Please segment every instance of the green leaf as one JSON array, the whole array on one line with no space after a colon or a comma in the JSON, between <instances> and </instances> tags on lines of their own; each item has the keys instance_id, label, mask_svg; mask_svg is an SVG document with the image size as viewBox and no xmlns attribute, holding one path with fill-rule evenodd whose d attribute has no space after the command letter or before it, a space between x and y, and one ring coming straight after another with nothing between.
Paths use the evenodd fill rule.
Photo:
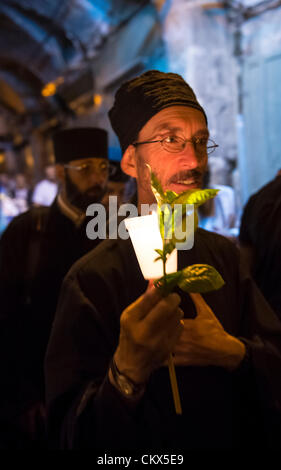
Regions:
<instances>
[{"instance_id":1,"label":"green leaf","mask_svg":"<svg viewBox=\"0 0 281 470\"><path fill-rule=\"evenodd\" d=\"M161 256L163 256L163 250L159 249L155 249L154 251L155 251Z\"/></svg>"},{"instance_id":2,"label":"green leaf","mask_svg":"<svg viewBox=\"0 0 281 470\"><path fill-rule=\"evenodd\" d=\"M155 262L159 260L163 260L165 257L165 253L160 249L155 249L154 251L158 253L159 255L158 257L154 259L154 263Z\"/></svg>"},{"instance_id":3,"label":"green leaf","mask_svg":"<svg viewBox=\"0 0 281 470\"><path fill-rule=\"evenodd\" d=\"M195 264L189 266L182 270L182 276L178 282L178 286L183 290L187 292L200 293L208 292L214 290L221 288L224 284L224 280L215 268L209 265L203 264Z\"/></svg>"},{"instance_id":4,"label":"green leaf","mask_svg":"<svg viewBox=\"0 0 281 470\"><path fill-rule=\"evenodd\" d=\"M164 192L160 182L156 176L151 170L151 167L147 164L146 164L149 169L150 173L151 183L151 187L154 195L156 199L158 206L159 204L161 205L164 199Z\"/></svg>"},{"instance_id":5,"label":"green leaf","mask_svg":"<svg viewBox=\"0 0 281 470\"><path fill-rule=\"evenodd\" d=\"M163 202L170 204L172 204L174 200L178 197L178 194L173 191L169 191L169 190L164 193L164 200Z\"/></svg>"},{"instance_id":6,"label":"green leaf","mask_svg":"<svg viewBox=\"0 0 281 470\"><path fill-rule=\"evenodd\" d=\"M173 212L170 205L166 203L160 205L159 207L158 205L158 210L160 230L161 236L163 241L167 239L169 240L172 238L173 220Z\"/></svg>"},{"instance_id":7,"label":"green leaf","mask_svg":"<svg viewBox=\"0 0 281 470\"><path fill-rule=\"evenodd\" d=\"M169 242L164 244L164 248L163 251L164 255L171 254L174 249L175 249L175 245L173 241L169 241Z\"/></svg>"},{"instance_id":8,"label":"green leaf","mask_svg":"<svg viewBox=\"0 0 281 470\"><path fill-rule=\"evenodd\" d=\"M193 190L189 190L182 193L173 201L173 205L176 204L193 204L197 206L198 206L204 203L208 200L215 197L219 191L220 190L214 189L209 189L201 190L195 189Z\"/></svg>"},{"instance_id":9,"label":"green leaf","mask_svg":"<svg viewBox=\"0 0 281 470\"><path fill-rule=\"evenodd\" d=\"M157 210L158 214L158 218L159 228L162 240L164 241L165 237L165 232L164 219L164 215L162 211L160 206L158 204Z\"/></svg>"}]
</instances>

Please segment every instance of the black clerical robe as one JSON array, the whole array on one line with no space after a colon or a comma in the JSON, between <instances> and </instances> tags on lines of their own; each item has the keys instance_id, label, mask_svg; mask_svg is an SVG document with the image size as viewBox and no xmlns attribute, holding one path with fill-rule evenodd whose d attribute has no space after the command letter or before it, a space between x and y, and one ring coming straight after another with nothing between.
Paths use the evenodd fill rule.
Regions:
<instances>
[{"instance_id":1,"label":"black clerical robe","mask_svg":"<svg viewBox=\"0 0 281 470\"><path fill-rule=\"evenodd\" d=\"M267 300L281 320L281 175L279 175L272 181L271 181L250 198L245 207L242 215L239 238L240 242L245 245L249 245L253 251L253 257L251 271L253 278Z\"/></svg>"},{"instance_id":2,"label":"black clerical robe","mask_svg":"<svg viewBox=\"0 0 281 470\"><path fill-rule=\"evenodd\" d=\"M72 221L62 213L56 200L50 207L35 208L15 218L3 234L0 241L0 304L1 308L0 321L1 381L0 419L10 419L22 413L35 402L44 401L44 375L43 371L44 357L55 312L60 289L63 279L67 272L75 261L96 246L97 242L86 238L86 221L77 228Z\"/></svg>"},{"instance_id":3,"label":"black clerical robe","mask_svg":"<svg viewBox=\"0 0 281 470\"><path fill-rule=\"evenodd\" d=\"M218 449L247 448L268 445L268 441L278 441L276 428L278 402L280 398L281 334L280 323L250 278L244 276L239 267L239 252L231 242L218 235L198 229L195 238L195 245L191 250L179 252L179 268L195 263L207 263L215 267L225 280L225 285L219 290L204 294L204 298L228 333L241 339L247 346L247 356L238 369L232 372L220 367L176 367L176 371L183 410L182 417L175 414L167 366L163 366L152 374L143 397L137 404L129 403L110 383L107 377L108 366L117 346L120 328L119 320L122 311L146 290L147 284L140 271L130 240L107 240L75 264L64 281L48 347L45 364L50 436L55 447L70 448L115 449ZM186 317L194 317L196 313L189 294L181 292L181 306Z\"/></svg>"}]
</instances>

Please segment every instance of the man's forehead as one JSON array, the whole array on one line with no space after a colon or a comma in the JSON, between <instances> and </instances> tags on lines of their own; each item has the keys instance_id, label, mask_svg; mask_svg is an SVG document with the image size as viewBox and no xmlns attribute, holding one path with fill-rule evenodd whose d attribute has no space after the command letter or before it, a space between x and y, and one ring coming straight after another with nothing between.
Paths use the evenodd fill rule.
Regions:
<instances>
[{"instance_id":1,"label":"man's forehead","mask_svg":"<svg viewBox=\"0 0 281 470\"><path fill-rule=\"evenodd\" d=\"M70 164L77 165L81 165L90 163L91 164L97 165L102 162L107 161L107 159L103 157L95 157L91 158L87 157L89 158L81 158L73 160L70 161Z\"/></svg>"},{"instance_id":2,"label":"man's forehead","mask_svg":"<svg viewBox=\"0 0 281 470\"><path fill-rule=\"evenodd\" d=\"M208 135L208 127L207 129L205 118L202 112L198 110L191 107L183 106L171 106L173 107L166 108L162 110L153 116L145 125L142 129L148 129L153 132L158 132L167 130L176 131L174 132L184 130L188 126L194 131L206 134Z\"/></svg>"}]
</instances>

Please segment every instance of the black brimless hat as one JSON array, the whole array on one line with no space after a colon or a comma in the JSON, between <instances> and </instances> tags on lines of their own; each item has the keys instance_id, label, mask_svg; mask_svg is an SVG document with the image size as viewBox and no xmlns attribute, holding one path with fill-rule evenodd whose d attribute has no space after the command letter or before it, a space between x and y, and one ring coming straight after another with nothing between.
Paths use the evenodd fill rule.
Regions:
<instances>
[{"instance_id":1,"label":"black brimless hat","mask_svg":"<svg viewBox=\"0 0 281 470\"><path fill-rule=\"evenodd\" d=\"M115 101L113 106L109 112L109 117L113 130L117 134L123 154L127 147L137 139L138 134L145 124L156 114L163 109L173 106L185 106L194 108L202 112L207 124L207 118L204 110L198 102L195 94L191 88L180 75L173 73L166 73L155 70L150 70L135 78L123 84L118 90L115 96Z\"/></svg>"},{"instance_id":2,"label":"black brimless hat","mask_svg":"<svg viewBox=\"0 0 281 470\"><path fill-rule=\"evenodd\" d=\"M53 136L54 151L56 163L65 164L73 160L77 160L87 158L108 158L108 135L106 130L100 128L88 127L86 128L79 128L65 129L58 132Z\"/></svg>"}]
</instances>

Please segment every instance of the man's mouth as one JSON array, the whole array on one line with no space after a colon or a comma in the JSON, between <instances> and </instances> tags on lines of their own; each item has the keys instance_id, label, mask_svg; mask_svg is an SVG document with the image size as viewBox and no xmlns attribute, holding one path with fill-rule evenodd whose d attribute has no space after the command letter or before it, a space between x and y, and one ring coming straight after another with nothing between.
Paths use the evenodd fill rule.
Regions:
<instances>
[{"instance_id":1,"label":"man's mouth","mask_svg":"<svg viewBox=\"0 0 281 470\"><path fill-rule=\"evenodd\" d=\"M202 183L201 175L199 176L198 174L193 176L187 175L177 175L172 178L171 179L168 185L168 189L173 191L177 193L182 193L180 192L186 191L190 189L196 189L201 187Z\"/></svg>"},{"instance_id":2,"label":"man's mouth","mask_svg":"<svg viewBox=\"0 0 281 470\"><path fill-rule=\"evenodd\" d=\"M184 180L179 180L175 182L175 184L186 185L193 185L199 182L193 178L189 178Z\"/></svg>"},{"instance_id":3,"label":"man's mouth","mask_svg":"<svg viewBox=\"0 0 281 470\"><path fill-rule=\"evenodd\" d=\"M185 191L193 189L198 189L201 187L199 183L194 180L193 181L185 182L179 182L170 184L168 189L171 191L173 191L178 194L179 194Z\"/></svg>"}]
</instances>

